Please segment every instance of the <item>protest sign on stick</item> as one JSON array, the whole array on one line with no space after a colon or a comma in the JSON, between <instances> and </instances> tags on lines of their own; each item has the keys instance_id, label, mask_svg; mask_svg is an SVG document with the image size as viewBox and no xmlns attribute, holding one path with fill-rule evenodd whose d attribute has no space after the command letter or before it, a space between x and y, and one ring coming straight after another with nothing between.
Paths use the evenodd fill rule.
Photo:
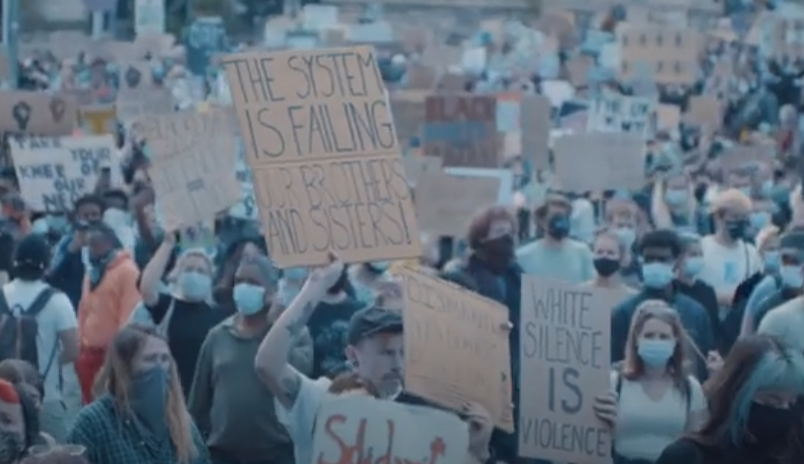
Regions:
<instances>
[{"instance_id":1,"label":"protest sign on stick","mask_svg":"<svg viewBox=\"0 0 804 464\"><path fill-rule=\"evenodd\" d=\"M223 60L246 149L246 159L253 171L255 192L263 228L272 257L281 268L327 263L330 253L336 253L347 262L418 257L421 251L418 229L386 93L373 48L360 46L352 48L258 52L228 55Z\"/></svg>"},{"instance_id":2,"label":"protest sign on stick","mask_svg":"<svg viewBox=\"0 0 804 464\"><path fill-rule=\"evenodd\" d=\"M112 135L72 137L44 137L24 136L12 138L9 142L16 172L22 194L27 204L32 210L50 213L64 213L72 210L75 201L82 196L93 192L102 168L112 168L119 165L119 160L115 159L116 145Z\"/></svg>"},{"instance_id":3,"label":"protest sign on stick","mask_svg":"<svg viewBox=\"0 0 804 464\"><path fill-rule=\"evenodd\" d=\"M510 432L514 430L509 346L508 311L503 305L447 282L410 269L404 269L401 274L403 282L405 305L404 315L406 356L405 390L442 405L458 410L469 400L485 406L497 427Z\"/></svg>"},{"instance_id":4,"label":"protest sign on stick","mask_svg":"<svg viewBox=\"0 0 804 464\"><path fill-rule=\"evenodd\" d=\"M519 330L521 371L520 378L520 392L541 392L541 394L522 394L519 430L519 456L582 464L611 464L611 429L597 418L593 409L594 397L608 393L610 386L610 302L614 301L606 290L583 288L561 281L524 276L522 287L522 310Z\"/></svg>"},{"instance_id":5,"label":"protest sign on stick","mask_svg":"<svg viewBox=\"0 0 804 464\"><path fill-rule=\"evenodd\" d=\"M435 95L427 98L425 105L425 121L422 132L423 154L442 158L444 166L487 168L495 168L499 166L500 138L497 132L497 102L495 96L471 95Z\"/></svg>"},{"instance_id":6,"label":"protest sign on stick","mask_svg":"<svg viewBox=\"0 0 804 464\"><path fill-rule=\"evenodd\" d=\"M465 464L469 445L467 427L456 415L430 408L379 400L363 395L352 395L329 400L322 403L316 418L313 439L313 464L357 464L366 462L387 463Z\"/></svg>"}]
</instances>

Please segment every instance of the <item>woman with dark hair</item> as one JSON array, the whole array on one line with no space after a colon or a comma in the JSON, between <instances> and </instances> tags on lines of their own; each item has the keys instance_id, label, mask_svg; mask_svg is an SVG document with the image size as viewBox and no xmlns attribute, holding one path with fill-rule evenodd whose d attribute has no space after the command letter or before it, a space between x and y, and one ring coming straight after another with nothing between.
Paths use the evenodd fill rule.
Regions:
<instances>
[{"instance_id":1,"label":"woman with dark hair","mask_svg":"<svg viewBox=\"0 0 804 464\"><path fill-rule=\"evenodd\" d=\"M698 431L676 441L663 451L656 464L799 464L804 462L804 446L801 439L804 435L801 402L804 391L804 354L788 348L776 339L765 336L749 336L738 341L732 349L723 366L706 385L706 393L709 404L709 416Z\"/></svg>"},{"instance_id":2,"label":"woman with dark hair","mask_svg":"<svg viewBox=\"0 0 804 464\"><path fill-rule=\"evenodd\" d=\"M250 256L267 255L264 242L256 239L242 239L228 247L223 255L223 259L218 265L218 273L216 279L216 286L213 293L214 300L227 317L237 314L233 296L233 290L235 283L235 274L244 256Z\"/></svg>"},{"instance_id":3,"label":"woman with dark hair","mask_svg":"<svg viewBox=\"0 0 804 464\"><path fill-rule=\"evenodd\" d=\"M5 380L0 380L0 464L16 464L28 449L40 443L39 419L33 400L19 386Z\"/></svg>"}]
</instances>

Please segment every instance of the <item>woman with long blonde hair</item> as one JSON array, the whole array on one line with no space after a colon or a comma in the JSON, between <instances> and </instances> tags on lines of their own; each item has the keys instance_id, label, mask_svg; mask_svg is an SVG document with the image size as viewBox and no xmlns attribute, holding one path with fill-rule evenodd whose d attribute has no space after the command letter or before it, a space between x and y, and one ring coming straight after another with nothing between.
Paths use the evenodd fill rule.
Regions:
<instances>
[{"instance_id":1,"label":"woman with long blonde hair","mask_svg":"<svg viewBox=\"0 0 804 464\"><path fill-rule=\"evenodd\" d=\"M621 366L611 373L611 394L616 400L616 408L611 408L610 397L599 397L595 406L597 415L612 426L614 440L615 464L646 464L655 462L664 448L688 431L696 430L705 416L706 406L701 386L695 378L687 374L685 366L687 347L690 343L677 312L661 300L647 300L638 307L632 319L626 343L625 356Z\"/></svg>"},{"instance_id":2,"label":"woman with long blonde hair","mask_svg":"<svg viewBox=\"0 0 804 464\"><path fill-rule=\"evenodd\" d=\"M154 463L203 464L211 463L205 445L186 408L175 364L165 340L158 336L154 329L136 325L131 325L122 329L114 338L109 348L103 368L96 379L94 395L95 400L81 410L68 437L68 443L85 446L87 459L94 464L150 464Z\"/></svg>"}]
</instances>

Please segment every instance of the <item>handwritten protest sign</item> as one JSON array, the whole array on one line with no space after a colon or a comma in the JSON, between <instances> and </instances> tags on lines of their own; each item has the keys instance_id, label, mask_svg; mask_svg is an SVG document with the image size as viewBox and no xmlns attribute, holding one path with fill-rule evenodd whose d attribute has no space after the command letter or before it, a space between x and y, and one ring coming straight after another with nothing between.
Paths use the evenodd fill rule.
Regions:
<instances>
[{"instance_id":1,"label":"handwritten protest sign","mask_svg":"<svg viewBox=\"0 0 804 464\"><path fill-rule=\"evenodd\" d=\"M246 53L225 56L223 60L246 147L247 159L253 170L255 193L266 238L274 260L281 268L325 263L333 251L347 262L354 262L415 257L420 255L419 233L386 93L373 49L363 46L351 48Z\"/></svg>"},{"instance_id":2,"label":"handwritten protest sign","mask_svg":"<svg viewBox=\"0 0 804 464\"><path fill-rule=\"evenodd\" d=\"M581 192L623 188L639 189L644 183L644 155L645 145L641 136L632 134L618 133L587 133L581 134L566 135L556 140L554 145L556 173L564 190L571 192Z\"/></svg>"},{"instance_id":3,"label":"handwritten protest sign","mask_svg":"<svg viewBox=\"0 0 804 464\"><path fill-rule=\"evenodd\" d=\"M457 409L468 401L475 401L486 408L497 426L510 432L514 431L512 401L509 342L509 331L502 327L508 323L508 311L504 306L477 294L441 280L410 269L401 271L404 289L405 305L404 315L406 356L405 382L406 390L442 405Z\"/></svg>"},{"instance_id":4,"label":"handwritten protest sign","mask_svg":"<svg viewBox=\"0 0 804 464\"><path fill-rule=\"evenodd\" d=\"M524 275L522 289L522 310L520 330L520 355L521 365L520 392L543 392L538 395L522 395L519 434L519 456L582 464L610 464L611 430L596 418L593 409L594 398L610 390L610 309L605 302L612 301L605 290L577 287L564 282Z\"/></svg>"},{"instance_id":5,"label":"handwritten protest sign","mask_svg":"<svg viewBox=\"0 0 804 464\"><path fill-rule=\"evenodd\" d=\"M631 97L616 95L614 96L602 96L593 100L590 109L587 130L591 132L612 132L638 134L644 138L650 135L655 124L655 104L652 99L641 97Z\"/></svg>"},{"instance_id":6,"label":"handwritten protest sign","mask_svg":"<svg viewBox=\"0 0 804 464\"><path fill-rule=\"evenodd\" d=\"M437 235L450 236L460 236L466 232L468 225L467 221L475 216L477 212L496 203L501 182L498 178L486 177L454 176L445 173L438 172L422 174L418 177L415 190L415 198L420 199L416 203L416 211L421 230Z\"/></svg>"},{"instance_id":7,"label":"handwritten protest sign","mask_svg":"<svg viewBox=\"0 0 804 464\"><path fill-rule=\"evenodd\" d=\"M15 134L31 134L53 136L70 135L77 125L77 104L74 97L63 95L52 96L42 92L12 91L0 91L0 131Z\"/></svg>"},{"instance_id":8,"label":"handwritten protest sign","mask_svg":"<svg viewBox=\"0 0 804 464\"><path fill-rule=\"evenodd\" d=\"M429 156L407 156L402 158L402 162L404 167L408 184L415 187L418 180L423 174L432 173L440 173L442 169L442 159L440 158Z\"/></svg>"},{"instance_id":9,"label":"handwritten protest sign","mask_svg":"<svg viewBox=\"0 0 804 464\"><path fill-rule=\"evenodd\" d=\"M22 194L31 210L51 213L72 211L74 202L82 196L92 192L103 167L111 167L119 162L112 157L116 146L112 135L103 136L73 137L45 137L23 136L10 139L11 151Z\"/></svg>"},{"instance_id":10,"label":"handwritten protest sign","mask_svg":"<svg viewBox=\"0 0 804 464\"><path fill-rule=\"evenodd\" d=\"M640 67L645 66L652 71L654 82L664 84L692 84L698 79L698 54L700 49L701 35L692 30L658 27L654 25L643 25L637 26L629 25L617 31L621 53L619 78L625 81L631 81L637 79L641 73Z\"/></svg>"},{"instance_id":11,"label":"handwritten protest sign","mask_svg":"<svg viewBox=\"0 0 804 464\"><path fill-rule=\"evenodd\" d=\"M389 401L383 401L360 395L353 395L330 399L322 403L316 418L313 439L313 464L355 464L369 461L383 463L465 464L469 444L467 426L454 414L425 407L405 405Z\"/></svg>"},{"instance_id":12,"label":"handwritten protest sign","mask_svg":"<svg viewBox=\"0 0 804 464\"><path fill-rule=\"evenodd\" d=\"M546 97L533 95L529 95L522 98L520 118L522 155L526 158L532 160L536 168L545 169L549 166L549 134L552 127L552 109L550 101Z\"/></svg>"},{"instance_id":13,"label":"handwritten protest sign","mask_svg":"<svg viewBox=\"0 0 804 464\"><path fill-rule=\"evenodd\" d=\"M422 134L423 150L426 155L441 157L445 166L489 168L498 167L500 142L497 132L496 100L494 96L464 95L436 95L427 98L425 105L425 121Z\"/></svg>"}]
</instances>

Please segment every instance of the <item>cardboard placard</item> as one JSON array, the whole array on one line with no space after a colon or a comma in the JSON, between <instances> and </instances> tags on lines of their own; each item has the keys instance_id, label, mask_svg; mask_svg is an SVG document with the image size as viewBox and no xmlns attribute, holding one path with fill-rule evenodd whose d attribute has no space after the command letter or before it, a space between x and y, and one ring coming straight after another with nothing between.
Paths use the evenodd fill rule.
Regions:
<instances>
[{"instance_id":1,"label":"cardboard placard","mask_svg":"<svg viewBox=\"0 0 804 464\"><path fill-rule=\"evenodd\" d=\"M77 126L77 104L75 98L67 95L58 95L52 96L42 92L14 91L0 91L0 132L56 136L70 135Z\"/></svg>"},{"instance_id":2,"label":"cardboard placard","mask_svg":"<svg viewBox=\"0 0 804 464\"><path fill-rule=\"evenodd\" d=\"M112 167L117 165L119 161L115 159L116 145L114 138L110 135L103 136L71 137L48 137L22 136L8 139L20 188L27 205L34 211L52 213L63 213L71 211L76 200L85 195L93 192L103 167Z\"/></svg>"},{"instance_id":3,"label":"cardboard placard","mask_svg":"<svg viewBox=\"0 0 804 464\"><path fill-rule=\"evenodd\" d=\"M723 114L726 106L714 96L706 95L698 95L690 97L687 113L685 117L686 122L706 129L710 131L714 131L720 128L723 122Z\"/></svg>"},{"instance_id":4,"label":"cardboard placard","mask_svg":"<svg viewBox=\"0 0 804 464\"><path fill-rule=\"evenodd\" d=\"M520 392L544 392L541 395L521 395L518 455L525 457L582 464L611 464L611 429L597 418L593 410L594 398L610 390L610 311L608 291L589 287L583 288L564 282L524 275L522 286L522 311L520 327L520 359L521 365Z\"/></svg>"},{"instance_id":5,"label":"cardboard placard","mask_svg":"<svg viewBox=\"0 0 804 464\"><path fill-rule=\"evenodd\" d=\"M653 78L657 84L681 84L686 85L695 83L698 77L698 57L701 41L701 34L691 30L665 28L653 26L633 26L629 25L617 31L621 57L619 76L622 81L630 82L639 78L640 72L640 66L647 66L653 73Z\"/></svg>"},{"instance_id":6,"label":"cardboard placard","mask_svg":"<svg viewBox=\"0 0 804 464\"><path fill-rule=\"evenodd\" d=\"M652 134L655 123L655 101L651 98L616 95L608 95L596 98L591 102L587 124L587 131L592 132L617 132L635 134L647 139Z\"/></svg>"},{"instance_id":7,"label":"cardboard placard","mask_svg":"<svg viewBox=\"0 0 804 464\"><path fill-rule=\"evenodd\" d=\"M571 192L604 191L602 190L628 188L637 189L642 187L645 181L644 164L645 144L641 136L621 133L584 133L564 136L556 140L554 145L556 173L563 190Z\"/></svg>"},{"instance_id":8,"label":"cardboard placard","mask_svg":"<svg viewBox=\"0 0 804 464\"><path fill-rule=\"evenodd\" d=\"M409 185L416 186L418 179L425 174L429 174L440 173L442 170L442 162L441 158L429 156L406 156L402 158L402 162L405 169L406 177Z\"/></svg>"},{"instance_id":9,"label":"cardboard placard","mask_svg":"<svg viewBox=\"0 0 804 464\"><path fill-rule=\"evenodd\" d=\"M489 177L456 176L443 173L428 173L418 176L415 191L417 217L421 230L437 236L461 236L465 234L468 226L467 221L475 216L477 212L496 204L500 186L500 179Z\"/></svg>"},{"instance_id":10,"label":"cardboard placard","mask_svg":"<svg viewBox=\"0 0 804 464\"><path fill-rule=\"evenodd\" d=\"M429 92L415 91L404 90L404 91L393 92L390 97L392 114L397 135L400 145L407 146L413 137L419 137L421 128L425 118L425 101Z\"/></svg>"},{"instance_id":11,"label":"cardboard placard","mask_svg":"<svg viewBox=\"0 0 804 464\"><path fill-rule=\"evenodd\" d=\"M252 166L256 196L263 228L273 259L281 268L329 263L330 253L336 253L347 263L418 257L422 253L418 229L387 96L373 48L361 46L352 48L257 52L227 55L223 60L245 144L248 163Z\"/></svg>"},{"instance_id":12,"label":"cardboard placard","mask_svg":"<svg viewBox=\"0 0 804 464\"><path fill-rule=\"evenodd\" d=\"M508 311L505 306L456 285L407 268L400 273L403 282L405 303L404 316L406 357L405 382L406 390L427 399L456 410L470 400L485 406L497 427L510 432L514 431L509 344L509 330L503 328L508 322Z\"/></svg>"},{"instance_id":13,"label":"cardboard placard","mask_svg":"<svg viewBox=\"0 0 804 464\"><path fill-rule=\"evenodd\" d=\"M522 156L533 161L537 169L547 168L549 164L549 135L552 128L552 108L549 99L541 96L528 95L522 98L520 118Z\"/></svg>"},{"instance_id":14,"label":"cardboard placard","mask_svg":"<svg viewBox=\"0 0 804 464\"><path fill-rule=\"evenodd\" d=\"M169 89L163 88L143 88L139 89L132 89L126 90L122 89L118 92L115 106L118 118L122 121L131 121L143 118L147 115L159 115L170 114L174 112L174 106L173 97Z\"/></svg>"},{"instance_id":15,"label":"cardboard placard","mask_svg":"<svg viewBox=\"0 0 804 464\"><path fill-rule=\"evenodd\" d=\"M91 134L96 135L112 134L116 133L116 123L117 117L115 105L93 105L79 108L80 119L83 127Z\"/></svg>"},{"instance_id":16,"label":"cardboard placard","mask_svg":"<svg viewBox=\"0 0 804 464\"><path fill-rule=\"evenodd\" d=\"M681 110L677 105L669 104L661 104L657 106L657 130L671 131L677 129L681 120Z\"/></svg>"},{"instance_id":17,"label":"cardboard placard","mask_svg":"<svg viewBox=\"0 0 804 464\"><path fill-rule=\"evenodd\" d=\"M424 154L442 158L445 166L487 168L496 168L499 164L500 138L497 133L496 116L496 100L494 96L474 95L435 95L427 98L422 138Z\"/></svg>"},{"instance_id":18,"label":"cardboard placard","mask_svg":"<svg viewBox=\"0 0 804 464\"><path fill-rule=\"evenodd\" d=\"M372 456L372 462L464 464L469 443L466 425L454 414L425 407L406 405L389 401L378 400L364 395L348 395L323 401L315 420L312 451L314 462L323 463L340 463L363 462L358 456Z\"/></svg>"}]
</instances>

